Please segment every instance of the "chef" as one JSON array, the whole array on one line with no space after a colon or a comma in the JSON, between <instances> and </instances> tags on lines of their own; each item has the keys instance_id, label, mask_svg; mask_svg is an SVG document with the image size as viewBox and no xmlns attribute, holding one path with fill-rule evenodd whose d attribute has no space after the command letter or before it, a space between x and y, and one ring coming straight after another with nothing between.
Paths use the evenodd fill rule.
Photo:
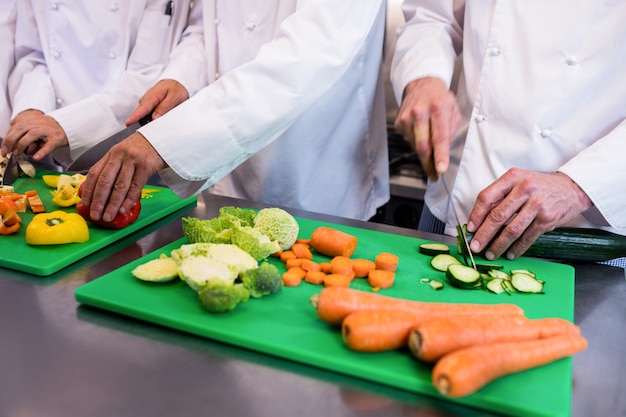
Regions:
<instances>
[{"instance_id":1,"label":"chef","mask_svg":"<svg viewBox=\"0 0 626 417\"><path fill-rule=\"evenodd\" d=\"M27 150L35 161L40 161L55 149L69 146L72 159L97 142L124 128L124 122L136 105L139 98L158 78L168 63L170 73L176 74L183 86L193 93L206 84L206 62L203 53L202 31L200 26L187 25L191 10L191 0L163 0L83 2L79 0L59 1L18 1L17 10L16 37L17 63L9 81L9 89L13 103L13 125L4 137L3 154L14 149L18 154ZM57 151L54 156L63 164L69 162L68 156ZM170 61L170 52L179 42L178 55ZM201 15L195 18L200 24ZM182 53L186 47L189 53Z\"/></svg>"},{"instance_id":2,"label":"chef","mask_svg":"<svg viewBox=\"0 0 626 417\"><path fill-rule=\"evenodd\" d=\"M7 84L8 76L14 65L14 46L15 24L15 16L16 0L3 0L0 4L0 45L3 45L0 49L0 84L2 88L0 91L0 139L8 129L11 115L9 98L8 97Z\"/></svg>"},{"instance_id":3,"label":"chef","mask_svg":"<svg viewBox=\"0 0 626 417\"><path fill-rule=\"evenodd\" d=\"M475 251L483 250L504 224L504 230L488 248L487 258L494 259L502 255L512 259L521 255L538 236L559 226L594 227L626 234L626 195L623 184L626 168L623 159L626 152L626 85L623 75L626 71L626 3L610 1L559 1L405 0L403 9L407 23L399 31L392 68L392 80L397 98L401 105L395 125L414 145L429 174L424 220L434 219L449 234L455 234L454 208L475 234L470 247ZM449 89L458 57L462 60L459 85L455 96ZM451 187L451 200L445 190L444 181Z\"/></svg>"},{"instance_id":4,"label":"chef","mask_svg":"<svg viewBox=\"0 0 626 417\"><path fill-rule=\"evenodd\" d=\"M127 202L136 198L148 178L158 171L165 182L180 196L189 196L211 186L214 193L282 206L366 220L389 199L387 143L384 98L381 75L386 2L379 0L268 0L261 2L238 0L205 0L203 4L205 39L209 64L209 85L194 96L166 113L175 103L160 107L161 97L176 97L176 82L164 80L143 97L134 121L147 114L162 115L116 146L90 170L83 194L83 202L91 205L91 218L109 220L119 211L128 210Z\"/></svg>"}]
</instances>

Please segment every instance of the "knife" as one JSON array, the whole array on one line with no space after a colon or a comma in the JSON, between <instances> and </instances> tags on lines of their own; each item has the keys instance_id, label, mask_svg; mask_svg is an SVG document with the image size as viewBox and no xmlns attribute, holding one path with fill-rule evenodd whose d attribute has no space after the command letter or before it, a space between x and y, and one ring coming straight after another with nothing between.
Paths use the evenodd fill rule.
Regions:
<instances>
[{"instance_id":1,"label":"knife","mask_svg":"<svg viewBox=\"0 0 626 417\"><path fill-rule=\"evenodd\" d=\"M111 147L127 138L139 128L151 121L151 114L133 124L103 140L90 148L73 160L66 169L67 172L80 172L85 173L98 161L102 158Z\"/></svg>"},{"instance_id":2,"label":"knife","mask_svg":"<svg viewBox=\"0 0 626 417\"><path fill-rule=\"evenodd\" d=\"M4 157L0 155L0 189L6 185L11 185L19 176L19 168L16 159L12 154L13 153L9 153Z\"/></svg>"},{"instance_id":3,"label":"knife","mask_svg":"<svg viewBox=\"0 0 626 417\"><path fill-rule=\"evenodd\" d=\"M452 197L450 189L448 185L444 176L441 176L441 180L449 198L451 207L455 217L456 223L457 223L456 228L458 235L458 240L462 239L464 248L466 253L468 254L471 261L471 265L475 271L477 268L473 256L472 252L469 246L469 242L467 240L467 236L464 229L461 225L457 211L452 202ZM467 260L464 255L465 260L467 265ZM461 243L459 240L459 246Z\"/></svg>"}]
</instances>

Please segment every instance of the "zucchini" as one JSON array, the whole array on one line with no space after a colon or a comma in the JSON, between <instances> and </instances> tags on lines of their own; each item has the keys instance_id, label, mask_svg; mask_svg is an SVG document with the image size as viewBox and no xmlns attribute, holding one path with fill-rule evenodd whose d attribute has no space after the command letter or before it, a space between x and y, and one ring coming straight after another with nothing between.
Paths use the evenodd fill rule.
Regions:
<instances>
[{"instance_id":1,"label":"zucchini","mask_svg":"<svg viewBox=\"0 0 626 417\"><path fill-rule=\"evenodd\" d=\"M450 283L452 285L458 288L467 289L483 289L483 283L481 273L471 267L460 264L450 264L446 272L446 277Z\"/></svg>"},{"instance_id":2,"label":"zucchini","mask_svg":"<svg viewBox=\"0 0 626 417\"><path fill-rule=\"evenodd\" d=\"M491 278L497 278L506 280L510 280L510 275L505 272L500 270L493 269L489 271L488 270L487 275Z\"/></svg>"},{"instance_id":3,"label":"zucchini","mask_svg":"<svg viewBox=\"0 0 626 417\"><path fill-rule=\"evenodd\" d=\"M504 265L499 264L487 263L476 263L476 269L480 272L489 273L489 271L494 270L500 270L504 269Z\"/></svg>"},{"instance_id":4,"label":"zucchini","mask_svg":"<svg viewBox=\"0 0 626 417\"><path fill-rule=\"evenodd\" d=\"M448 245L441 243L421 243L418 249L419 253L430 256L434 256L440 254L450 254L450 248Z\"/></svg>"},{"instance_id":5,"label":"zucchini","mask_svg":"<svg viewBox=\"0 0 626 417\"><path fill-rule=\"evenodd\" d=\"M443 288L444 284L440 281L432 279L427 278L423 278L419 281L422 283L428 284L431 288L435 290L439 290Z\"/></svg>"},{"instance_id":6,"label":"zucchini","mask_svg":"<svg viewBox=\"0 0 626 417\"><path fill-rule=\"evenodd\" d=\"M431 266L435 269L443 272L447 271L449 265L456 264L460 265L462 264L460 260L452 255L446 254L440 254L435 256L431 260Z\"/></svg>"},{"instance_id":7,"label":"zucchini","mask_svg":"<svg viewBox=\"0 0 626 417\"><path fill-rule=\"evenodd\" d=\"M486 289L496 294L499 294L505 292L505 288L503 282L504 280L501 278L494 278L487 282L486 287Z\"/></svg>"},{"instance_id":8,"label":"zucchini","mask_svg":"<svg viewBox=\"0 0 626 417\"><path fill-rule=\"evenodd\" d=\"M543 281L538 280L534 277L526 273L515 273L511 275L511 280L510 282L512 287L519 292L526 293L543 293L543 288L544 284Z\"/></svg>"},{"instance_id":9,"label":"zucchini","mask_svg":"<svg viewBox=\"0 0 626 417\"><path fill-rule=\"evenodd\" d=\"M617 258L626 256L626 236L620 235L600 229L572 228L563 227L543 234L534 242L524 254L524 256L563 261L582 262L602 262ZM461 241L457 248L461 254L465 255L466 250ZM466 231L466 239L470 242L474 234ZM479 254L484 257L484 253Z\"/></svg>"}]
</instances>

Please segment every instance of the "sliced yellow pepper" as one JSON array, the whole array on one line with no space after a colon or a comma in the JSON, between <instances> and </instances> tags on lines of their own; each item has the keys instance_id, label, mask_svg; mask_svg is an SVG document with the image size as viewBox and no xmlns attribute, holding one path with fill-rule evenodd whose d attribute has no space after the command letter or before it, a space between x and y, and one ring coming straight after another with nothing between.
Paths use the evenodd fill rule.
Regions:
<instances>
[{"instance_id":1,"label":"sliced yellow pepper","mask_svg":"<svg viewBox=\"0 0 626 417\"><path fill-rule=\"evenodd\" d=\"M26 228L26 242L31 245L51 245L71 243L81 243L89 240L89 231L87 223L83 217L76 213L67 213L59 210L48 213L42 213L35 215Z\"/></svg>"},{"instance_id":2,"label":"sliced yellow pepper","mask_svg":"<svg viewBox=\"0 0 626 417\"><path fill-rule=\"evenodd\" d=\"M77 204L81 199L78 195L78 189L68 184L56 191L51 192L53 196L52 201L56 204L61 207L69 207Z\"/></svg>"}]
</instances>

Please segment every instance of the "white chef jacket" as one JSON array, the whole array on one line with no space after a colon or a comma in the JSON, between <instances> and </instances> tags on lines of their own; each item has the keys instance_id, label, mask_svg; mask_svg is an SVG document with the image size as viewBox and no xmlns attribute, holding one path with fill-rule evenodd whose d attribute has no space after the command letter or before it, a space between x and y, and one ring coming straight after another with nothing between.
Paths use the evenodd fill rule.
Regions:
<instances>
[{"instance_id":1,"label":"white chef jacket","mask_svg":"<svg viewBox=\"0 0 626 417\"><path fill-rule=\"evenodd\" d=\"M176 194L187 196L211 186L214 193L282 206L359 219L368 219L389 199L387 141L381 64L385 17L385 0L205 0L203 6L210 85L165 115L139 130L152 144L169 166L160 175Z\"/></svg>"},{"instance_id":2,"label":"white chef jacket","mask_svg":"<svg viewBox=\"0 0 626 417\"><path fill-rule=\"evenodd\" d=\"M410 81L427 76L439 77L450 84L457 56L462 53L462 69L457 95L463 119L460 131L452 146L450 170L444 175L452 187L452 202L461 216L461 222L466 222L478 193L512 167L548 172L560 171L571 177L588 195L596 207L572 222L570 226L603 228L626 234L626 194L623 183L626 173L626 165L623 161L626 150L626 43L626 3L607 0L556 1L526 0L406 0L403 7L407 24L399 29L392 69L392 80L398 102L404 88ZM454 234L454 217L441 181L428 183L425 201L432 213L447 224L446 233Z\"/></svg>"},{"instance_id":3,"label":"white chef jacket","mask_svg":"<svg viewBox=\"0 0 626 417\"><path fill-rule=\"evenodd\" d=\"M178 0L173 2L172 14L168 15L165 10L169 0L97 1L68 0L60 1L27 0L18 2L16 42L17 64L9 84L13 100L13 116L27 109L37 109L52 116L63 128L68 138L72 157L76 157L99 141L124 128L124 121L136 107L139 99L158 79L169 62L170 72L178 75L178 79L192 94L206 84L206 60L203 50L201 15L196 17L197 29L190 25L183 36L190 14L190 0ZM170 62L170 54L177 43L179 52ZM188 47L191 53L180 53Z\"/></svg>"},{"instance_id":4,"label":"white chef jacket","mask_svg":"<svg viewBox=\"0 0 626 417\"><path fill-rule=\"evenodd\" d=\"M0 138L2 138L8 129L11 116L10 102L8 97L7 82L9 75L14 65L14 42L16 10L15 0L2 0L0 4L0 84L1 88L0 93Z\"/></svg>"}]
</instances>

